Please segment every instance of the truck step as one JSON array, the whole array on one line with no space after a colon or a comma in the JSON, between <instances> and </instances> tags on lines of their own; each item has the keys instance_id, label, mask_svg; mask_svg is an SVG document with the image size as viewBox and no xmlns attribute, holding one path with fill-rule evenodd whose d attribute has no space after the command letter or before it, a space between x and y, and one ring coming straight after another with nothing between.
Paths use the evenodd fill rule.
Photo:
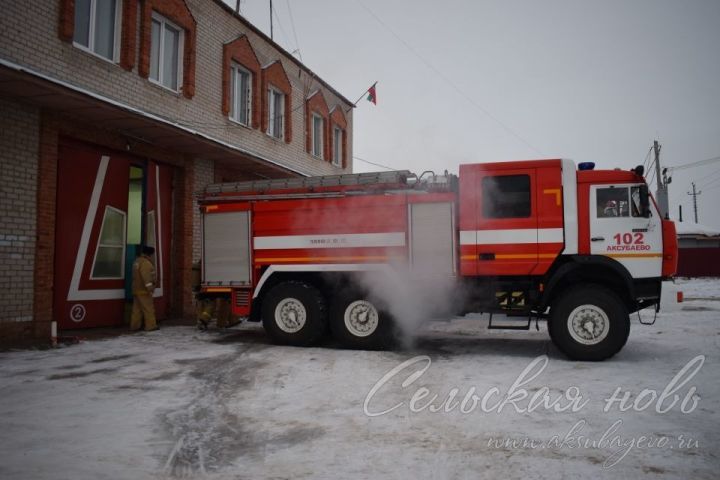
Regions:
<instances>
[{"instance_id":1,"label":"truck step","mask_svg":"<svg viewBox=\"0 0 720 480\"><path fill-rule=\"evenodd\" d=\"M493 315L491 312L487 328L491 330L529 330L532 322L532 317L530 313L526 313L522 315L513 315L508 312L507 317L515 317L515 319L509 318L503 320L503 323L498 324L497 322L493 323ZM537 321L536 323L536 329L537 327Z\"/></svg>"}]
</instances>

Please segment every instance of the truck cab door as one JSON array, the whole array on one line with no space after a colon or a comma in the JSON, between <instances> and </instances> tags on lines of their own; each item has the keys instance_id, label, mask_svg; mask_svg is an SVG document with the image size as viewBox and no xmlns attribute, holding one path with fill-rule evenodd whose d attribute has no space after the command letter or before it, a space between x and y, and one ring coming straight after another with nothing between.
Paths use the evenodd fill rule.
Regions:
<instances>
[{"instance_id":1,"label":"truck cab door","mask_svg":"<svg viewBox=\"0 0 720 480\"><path fill-rule=\"evenodd\" d=\"M537 206L535 201L536 179L536 169L491 170L478 172L476 188L478 192L476 211L477 275L530 275L538 262L538 233Z\"/></svg>"},{"instance_id":2,"label":"truck cab door","mask_svg":"<svg viewBox=\"0 0 720 480\"><path fill-rule=\"evenodd\" d=\"M661 218L653 202L650 203L651 216L647 218L641 216L639 184L620 184L616 185L591 185L590 190L589 214L590 218L590 253L594 255L604 255L621 263L630 273L633 278L649 278L661 276L663 244L662 237Z\"/></svg>"}]
</instances>

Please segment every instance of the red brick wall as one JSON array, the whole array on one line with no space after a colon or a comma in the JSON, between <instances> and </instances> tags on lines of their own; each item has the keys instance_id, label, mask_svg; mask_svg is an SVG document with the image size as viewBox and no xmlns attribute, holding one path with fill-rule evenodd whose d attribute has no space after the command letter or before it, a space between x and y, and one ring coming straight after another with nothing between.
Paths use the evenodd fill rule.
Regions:
<instances>
[{"instance_id":1,"label":"red brick wall","mask_svg":"<svg viewBox=\"0 0 720 480\"><path fill-rule=\"evenodd\" d=\"M257 129L260 127L260 88L261 66L247 36L243 35L235 40L223 46L222 99L222 109L223 115L228 116L230 112L231 94L230 90L232 84L230 76L231 72L231 62L234 61L241 65L252 73L252 128Z\"/></svg>"},{"instance_id":2,"label":"red brick wall","mask_svg":"<svg viewBox=\"0 0 720 480\"><path fill-rule=\"evenodd\" d=\"M170 302L172 315L187 318L194 316L195 312L193 304L192 281L193 231L193 205L194 165L191 157L185 157L184 169L177 169L173 181L174 198L173 213L173 232L172 255L174 267L171 271L171 291Z\"/></svg>"},{"instance_id":3,"label":"red brick wall","mask_svg":"<svg viewBox=\"0 0 720 480\"><path fill-rule=\"evenodd\" d=\"M154 11L164 16L185 30L183 64L183 82L182 93L187 98L192 98L195 93L195 79L196 47L195 43L196 35L196 22L184 1L180 0L143 0L141 9L140 32L139 75L148 79L150 67L152 11Z\"/></svg>"},{"instance_id":4,"label":"red brick wall","mask_svg":"<svg viewBox=\"0 0 720 480\"><path fill-rule=\"evenodd\" d=\"M677 276L684 277L720 277L720 248L712 247L701 247L699 248L680 248L678 254L678 265Z\"/></svg>"},{"instance_id":5,"label":"red brick wall","mask_svg":"<svg viewBox=\"0 0 720 480\"><path fill-rule=\"evenodd\" d=\"M281 62L276 61L262 70L261 104L262 126L262 132L267 131L269 118L268 98L267 91L270 84L285 94L285 116L284 120L285 136L285 142L290 143L292 139L292 88L289 80Z\"/></svg>"},{"instance_id":6,"label":"red brick wall","mask_svg":"<svg viewBox=\"0 0 720 480\"><path fill-rule=\"evenodd\" d=\"M57 166L59 127L59 119L43 114L41 120L38 171L38 187L36 220L37 224L37 237L35 258L34 285L34 308L33 312L36 337L50 338L50 323L53 318L54 251L55 247L55 224L56 212L55 206L57 183Z\"/></svg>"},{"instance_id":7,"label":"red brick wall","mask_svg":"<svg viewBox=\"0 0 720 480\"><path fill-rule=\"evenodd\" d=\"M137 25L137 20L138 0L123 0L123 4L121 34L121 44L120 65L127 70L132 70L135 65L136 53Z\"/></svg>"},{"instance_id":8,"label":"red brick wall","mask_svg":"<svg viewBox=\"0 0 720 480\"><path fill-rule=\"evenodd\" d=\"M59 36L61 40L69 42L73 41L74 31L74 18L75 0L60 0L59 31Z\"/></svg>"}]
</instances>

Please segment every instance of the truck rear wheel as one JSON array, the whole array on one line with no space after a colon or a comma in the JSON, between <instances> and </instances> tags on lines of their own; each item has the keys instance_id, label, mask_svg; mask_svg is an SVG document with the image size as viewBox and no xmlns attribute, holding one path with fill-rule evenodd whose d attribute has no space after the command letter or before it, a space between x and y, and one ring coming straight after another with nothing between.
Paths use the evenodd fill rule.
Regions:
<instances>
[{"instance_id":1,"label":"truck rear wheel","mask_svg":"<svg viewBox=\"0 0 720 480\"><path fill-rule=\"evenodd\" d=\"M610 290L596 285L585 285L570 289L558 298L551 307L549 327L550 336L556 347L573 360L600 361L611 357L621 350L629 337L630 324L628 311L622 300Z\"/></svg>"},{"instance_id":2,"label":"truck rear wheel","mask_svg":"<svg viewBox=\"0 0 720 480\"><path fill-rule=\"evenodd\" d=\"M395 336L395 328L391 316L380 308L370 299L365 295L354 293L338 294L331 303L330 312L330 326L333 337L347 347L359 349L375 350L389 348L393 343Z\"/></svg>"},{"instance_id":3,"label":"truck rear wheel","mask_svg":"<svg viewBox=\"0 0 720 480\"><path fill-rule=\"evenodd\" d=\"M317 343L326 331L327 323L325 301L319 291L311 285L303 282L283 282L273 287L266 295L262 304L263 327L275 343L297 346L306 346Z\"/></svg>"}]
</instances>

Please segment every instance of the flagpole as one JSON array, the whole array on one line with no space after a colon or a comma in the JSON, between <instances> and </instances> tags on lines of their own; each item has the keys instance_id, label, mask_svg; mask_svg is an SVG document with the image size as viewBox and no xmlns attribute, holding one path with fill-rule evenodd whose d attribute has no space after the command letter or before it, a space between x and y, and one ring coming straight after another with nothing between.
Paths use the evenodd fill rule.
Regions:
<instances>
[{"instance_id":1,"label":"flagpole","mask_svg":"<svg viewBox=\"0 0 720 480\"><path fill-rule=\"evenodd\" d=\"M366 93L368 93L371 88L375 87L378 82L377 80L376 82L365 90L357 100L353 104L354 107L362 100Z\"/></svg>"}]
</instances>

